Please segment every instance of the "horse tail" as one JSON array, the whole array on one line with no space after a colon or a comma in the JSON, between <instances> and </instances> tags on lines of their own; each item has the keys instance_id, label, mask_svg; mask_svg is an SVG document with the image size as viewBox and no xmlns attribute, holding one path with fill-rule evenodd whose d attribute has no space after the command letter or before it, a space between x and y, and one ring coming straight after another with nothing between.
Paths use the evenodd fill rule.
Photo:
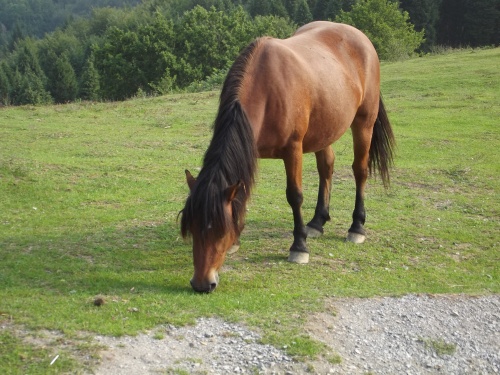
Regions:
<instances>
[{"instance_id":1,"label":"horse tail","mask_svg":"<svg viewBox=\"0 0 500 375\"><path fill-rule=\"evenodd\" d=\"M380 96L378 115L374 125L369 153L369 170L371 175L377 169L381 177L385 188L388 188L390 182L389 173L389 168L392 166L395 146L395 138L381 97Z\"/></svg>"}]
</instances>

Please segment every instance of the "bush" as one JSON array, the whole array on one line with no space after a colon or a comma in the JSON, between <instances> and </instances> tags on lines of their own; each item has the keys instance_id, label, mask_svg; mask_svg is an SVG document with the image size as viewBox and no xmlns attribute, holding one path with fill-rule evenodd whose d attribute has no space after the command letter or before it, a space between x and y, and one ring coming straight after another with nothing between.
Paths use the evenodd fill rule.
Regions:
<instances>
[{"instance_id":1,"label":"bush","mask_svg":"<svg viewBox=\"0 0 500 375\"><path fill-rule=\"evenodd\" d=\"M349 24L361 30L369 37L377 51L381 60L398 60L407 58L414 54L424 40L424 31L417 32L409 21L409 16L407 12L401 10L397 2L392 2L388 0L362 0L353 6L351 12L346 12L342 11L336 18L337 22Z\"/></svg>"}]
</instances>

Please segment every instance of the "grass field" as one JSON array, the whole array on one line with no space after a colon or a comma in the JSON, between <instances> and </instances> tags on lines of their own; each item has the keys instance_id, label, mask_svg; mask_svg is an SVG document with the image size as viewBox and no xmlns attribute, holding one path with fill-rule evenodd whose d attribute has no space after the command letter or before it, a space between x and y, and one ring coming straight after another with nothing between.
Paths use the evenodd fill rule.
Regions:
<instances>
[{"instance_id":1,"label":"grass field","mask_svg":"<svg viewBox=\"0 0 500 375\"><path fill-rule=\"evenodd\" d=\"M368 239L362 246L344 243L354 203L354 183L350 169L353 142L348 134L335 145L337 160L332 199L332 221L326 225L323 238L308 240L312 260L305 267L285 262L292 239L292 215L285 197L285 174L281 160L261 160L255 192L250 203L240 251L226 260L217 291L209 295L195 294L188 285L193 271L190 244L180 237L177 217L188 192L183 173L186 167L196 174L209 141L219 93L181 94L115 103L86 103L38 107L0 108L0 348L0 373L24 374L76 372L93 363L97 350L90 338L95 333L110 335L135 334L163 323L182 324L193 323L196 317L216 315L231 321L241 321L264 332L264 341L288 348L290 355L313 356L321 352L322 346L305 335L301 328L309 314L323 309L328 296L349 296L400 295L408 293L499 293L500 193L500 48L485 50L467 50L382 65L382 91L398 143L396 163L391 175L391 189L385 192L380 179L370 179L366 198ZM312 216L318 191L314 155L306 155L304 168L305 220ZM98 308L92 302L99 295L106 303ZM50 366L56 353L61 357Z\"/></svg>"}]
</instances>

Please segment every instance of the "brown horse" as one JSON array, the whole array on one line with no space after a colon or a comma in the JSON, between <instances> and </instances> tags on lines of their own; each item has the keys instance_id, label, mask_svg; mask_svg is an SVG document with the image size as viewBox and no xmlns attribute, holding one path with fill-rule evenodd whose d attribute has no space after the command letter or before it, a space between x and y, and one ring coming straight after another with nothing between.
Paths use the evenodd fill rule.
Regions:
<instances>
[{"instance_id":1,"label":"brown horse","mask_svg":"<svg viewBox=\"0 0 500 375\"><path fill-rule=\"evenodd\" d=\"M331 145L343 135L350 126L352 131L354 150L353 170L356 184L356 195L352 226L348 229L347 241L362 243L365 237L364 189L368 173L378 169L385 186L389 179L388 169L392 161L394 138L380 95L380 78L379 61L374 47L365 35L351 26L326 22L313 22L298 29L292 37L282 40L265 37L256 40L243 51L232 66L223 85L218 112L215 120L213 137L204 157L203 166L197 180L186 170L190 194L182 211L181 230L183 236L192 235L193 241L194 275L190 283L197 292L212 292L218 284L218 272L229 249L237 244L243 227L246 206L254 181L258 158L283 158L287 177L286 196L293 212L294 224L293 239L288 261L306 264L310 260L305 238L322 234L325 222L330 220L329 205L334 156ZM302 153L315 152L319 177L319 192L314 218L305 226L302 217Z\"/></svg>"}]
</instances>

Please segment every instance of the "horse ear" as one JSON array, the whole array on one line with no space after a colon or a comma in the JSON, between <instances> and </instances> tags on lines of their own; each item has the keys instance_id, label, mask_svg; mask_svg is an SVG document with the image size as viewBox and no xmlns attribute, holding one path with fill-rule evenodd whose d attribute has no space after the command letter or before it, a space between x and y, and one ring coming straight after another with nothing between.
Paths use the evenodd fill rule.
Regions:
<instances>
[{"instance_id":1,"label":"horse ear","mask_svg":"<svg viewBox=\"0 0 500 375\"><path fill-rule=\"evenodd\" d=\"M225 192L225 196L228 203L232 202L236 196L236 195L241 188L245 189L245 184L241 181L239 181L239 182L225 189L224 194Z\"/></svg>"},{"instance_id":2,"label":"horse ear","mask_svg":"<svg viewBox=\"0 0 500 375\"><path fill-rule=\"evenodd\" d=\"M185 171L187 183L190 190L192 190L196 182L196 180L188 170L186 169Z\"/></svg>"}]
</instances>

